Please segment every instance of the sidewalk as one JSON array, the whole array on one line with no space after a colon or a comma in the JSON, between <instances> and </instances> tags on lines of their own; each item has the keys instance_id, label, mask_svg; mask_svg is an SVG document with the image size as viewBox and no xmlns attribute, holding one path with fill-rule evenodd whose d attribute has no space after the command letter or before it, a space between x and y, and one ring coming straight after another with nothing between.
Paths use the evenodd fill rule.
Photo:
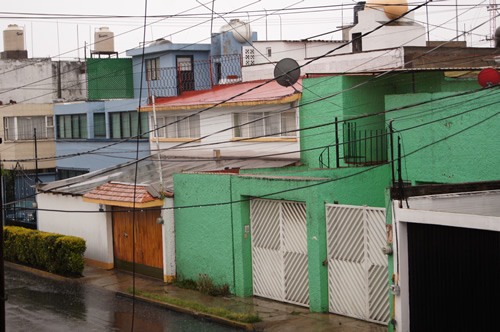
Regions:
<instances>
[{"instance_id":1,"label":"sidewalk","mask_svg":"<svg viewBox=\"0 0 500 332\"><path fill-rule=\"evenodd\" d=\"M366 322L347 317L324 313L311 313L307 308L269 300L252 297L247 298L231 297L212 297L192 290L182 289L172 285L167 285L159 280L136 274L135 279L135 286L136 292L146 292L199 303L207 307L217 307L236 312L250 312L257 313L262 321L254 324L243 324L203 314L168 304L136 296L138 300L151 302L165 307L172 310L179 311L211 319L221 323L248 330L259 331L306 331L361 332L386 332L388 327ZM108 270L86 265L84 271L84 277L76 279L69 279L73 281L100 287L124 296L130 297L133 283L133 277L131 273L118 270ZM60 279L59 278L67 279L45 272L6 262L4 263L14 268L26 270L44 277Z\"/></svg>"}]
</instances>

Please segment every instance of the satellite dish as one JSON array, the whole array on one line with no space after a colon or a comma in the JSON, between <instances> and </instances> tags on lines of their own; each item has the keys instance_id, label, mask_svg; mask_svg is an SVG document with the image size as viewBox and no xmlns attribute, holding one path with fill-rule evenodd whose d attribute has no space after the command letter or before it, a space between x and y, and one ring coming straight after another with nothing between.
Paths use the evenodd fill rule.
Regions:
<instances>
[{"instance_id":1,"label":"satellite dish","mask_svg":"<svg viewBox=\"0 0 500 332\"><path fill-rule=\"evenodd\" d=\"M291 86L296 83L300 76L300 68L298 64L294 59L288 58L284 58L277 63L274 70L274 77L279 85L286 87Z\"/></svg>"}]
</instances>

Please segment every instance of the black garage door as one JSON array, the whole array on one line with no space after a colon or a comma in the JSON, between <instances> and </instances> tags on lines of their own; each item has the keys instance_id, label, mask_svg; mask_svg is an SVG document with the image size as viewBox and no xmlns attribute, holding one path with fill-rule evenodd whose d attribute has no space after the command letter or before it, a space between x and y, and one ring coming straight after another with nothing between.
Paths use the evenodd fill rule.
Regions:
<instances>
[{"instance_id":1,"label":"black garage door","mask_svg":"<svg viewBox=\"0 0 500 332\"><path fill-rule=\"evenodd\" d=\"M408 223L409 284L410 298L410 326L412 332L430 331L500 331L500 233L488 231L451 227Z\"/></svg>"}]
</instances>

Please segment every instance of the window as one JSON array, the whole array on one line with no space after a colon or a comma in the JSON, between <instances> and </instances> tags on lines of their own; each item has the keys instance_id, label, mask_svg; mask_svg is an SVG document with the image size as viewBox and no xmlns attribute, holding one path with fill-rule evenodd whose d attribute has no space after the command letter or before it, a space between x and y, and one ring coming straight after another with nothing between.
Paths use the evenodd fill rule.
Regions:
<instances>
[{"instance_id":1,"label":"window","mask_svg":"<svg viewBox=\"0 0 500 332\"><path fill-rule=\"evenodd\" d=\"M242 113L234 113L234 126L235 124L234 137L296 137L296 132L292 130L297 130L295 111L286 111L288 112L276 113L264 112Z\"/></svg>"},{"instance_id":2,"label":"window","mask_svg":"<svg viewBox=\"0 0 500 332\"><path fill-rule=\"evenodd\" d=\"M57 168L56 173L56 180L60 180L69 178L77 176L84 174L89 173L89 169L85 169L67 168Z\"/></svg>"},{"instance_id":3,"label":"window","mask_svg":"<svg viewBox=\"0 0 500 332\"><path fill-rule=\"evenodd\" d=\"M186 116L173 116L157 117L158 133L158 137L171 138L200 138L200 115L193 115L186 118ZM156 137L156 133L154 136Z\"/></svg>"},{"instance_id":4,"label":"window","mask_svg":"<svg viewBox=\"0 0 500 332\"><path fill-rule=\"evenodd\" d=\"M54 133L53 120L52 116L24 116L20 117L4 117L4 134L5 140L33 140L36 131L37 139L54 139Z\"/></svg>"},{"instance_id":5,"label":"window","mask_svg":"<svg viewBox=\"0 0 500 332\"><path fill-rule=\"evenodd\" d=\"M352 51L353 53L357 53L362 52L362 33L353 33L352 36Z\"/></svg>"},{"instance_id":6,"label":"window","mask_svg":"<svg viewBox=\"0 0 500 332\"><path fill-rule=\"evenodd\" d=\"M105 138L106 136L106 131L105 114L103 113L94 113L94 137L97 138Z\"/></svg>"},{"instance_id":7,"label":"window","mask_svg":"<svg viewBox=\"0 0 500 332\"><path fill-rule=\"evenodd\" d=\"M141 125L140 128L140 133L143 134L148 132L147 113L138 113L137 111L129 111L125 112L120 112L110 113L110 128L111 138L128 138L135 137L139 135L138 130L138 126L139 114L140 114Z\"/></svg>"},{"instance_id":8,"label":"window","mask_svg":"<svg viewBox=\"0 0 500 332\"><path fill-rule=\"evenodd\" d=\"M57 124L57 139L87 139L87 114L73 114L71 115L60 115L56 116Z\"/></svg>"},{"instance_id":9,"label":"window","mask_svg":"<svg viewBox=\"0 0 500 332\"><path fill-rule=\"evenodd\" d=\"M147 81L158 80L160 79L160 59L158 58L154 58L152 59L147 59L146 62L146 79Z\"/></svg>"}]
</instances>

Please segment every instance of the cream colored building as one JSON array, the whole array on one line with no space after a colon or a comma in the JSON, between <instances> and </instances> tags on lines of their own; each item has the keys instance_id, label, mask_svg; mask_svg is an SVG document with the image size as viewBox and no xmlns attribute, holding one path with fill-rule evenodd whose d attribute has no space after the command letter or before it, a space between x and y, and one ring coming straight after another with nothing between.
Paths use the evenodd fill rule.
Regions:
<instances>
[{"instance_id":1,"label":"cream colored building","mask_svg":"<svg viewBox=\"0 0 500 332\"><path fill-rule=\"evenodd\" d=\"M41 171L55 168L55 144L54 137L53 106L52 102L42 104L20 104L4 105L0 106L0 132L3 142L0 146L0 158L3 162L2 168L11 169L15 167L17 163L25 170L33 170L36 168L35 155L35 133L34 129L36 129L36 153L38 161L38 169Z\"/></svg>"}]
</instances>

